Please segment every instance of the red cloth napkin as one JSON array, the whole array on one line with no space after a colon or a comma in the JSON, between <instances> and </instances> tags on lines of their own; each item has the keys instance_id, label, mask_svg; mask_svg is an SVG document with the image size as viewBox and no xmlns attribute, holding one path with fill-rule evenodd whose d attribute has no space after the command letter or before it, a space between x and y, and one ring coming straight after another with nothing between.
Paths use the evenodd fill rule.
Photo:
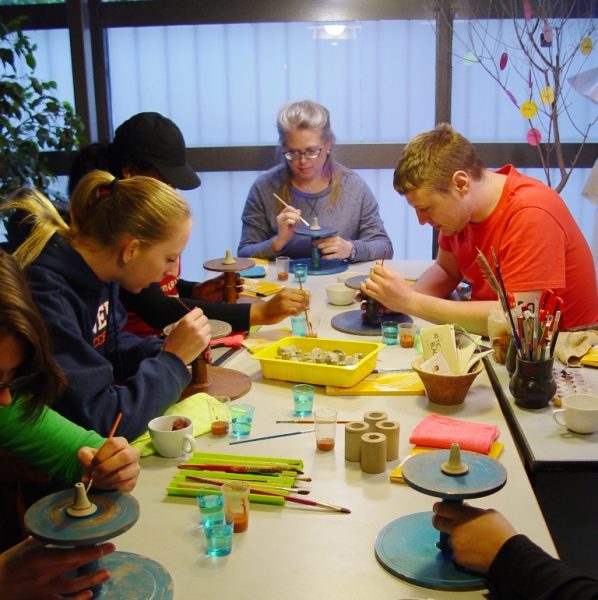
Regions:
<instances>
[{"instance_id":1,"label":"red cloth napkin","mask_svg":"<svg viewBox=\"0 0 598 600\"><path fill-rule=\"evenodd\" d=\"M229 347L240 347L244 341L245 335L244 333L236 333L238 334L233 334L226 337L212 339L210 343L210 347L228 346Z\"/></svg>"},{"instance_id":2,"label":"red cloth napkin","mask_svg":"<svg viewBox=\"0 0 598 600\"><path fill-rule=\"evenodd\" d=\"M474 423L443 416L433 413L420 422L412 432L409 442L416 445L437 448L450 448L453 442L459 443L461 449L486 454L490 451L491 444L498 438L500 432L497 426Z\"/></svg>"}]
</instances>

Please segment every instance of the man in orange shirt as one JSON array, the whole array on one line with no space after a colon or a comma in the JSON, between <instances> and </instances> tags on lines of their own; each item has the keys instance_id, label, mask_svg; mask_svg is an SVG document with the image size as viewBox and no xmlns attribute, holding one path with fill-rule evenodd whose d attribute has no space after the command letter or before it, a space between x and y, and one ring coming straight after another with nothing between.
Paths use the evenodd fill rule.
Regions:
<instances>
[{"instance_id":1,"label":"man in orange shirt","mask_svg":"<svg viewBox=\"0 0 598 600\"><path fill-rule=\"evenodd\" d=\"M483 165L472 144L447 124L441 124L431 131L416 136L403 151L394 175L394 187L416 211L420 224L428 223L439 231L439 251L435 263L410 287L401 275L386 265L377 264L361 289L392 311L406 313L436 323L456 323L473 333L487 335L487 320L490 310L497 306L497 296L485 280L477 261L478 247L491 262L492 248L497 255L506 289L519 300L537 302L543 289L550 288L563 299L560 329L598 322L598 298L593 257L586 240L561 197L553 190L539 181L520 173L510 164L494 172ZM472 284L471 301L463 302L446 299L464 278Z\"/></svg>"}]
</instances>

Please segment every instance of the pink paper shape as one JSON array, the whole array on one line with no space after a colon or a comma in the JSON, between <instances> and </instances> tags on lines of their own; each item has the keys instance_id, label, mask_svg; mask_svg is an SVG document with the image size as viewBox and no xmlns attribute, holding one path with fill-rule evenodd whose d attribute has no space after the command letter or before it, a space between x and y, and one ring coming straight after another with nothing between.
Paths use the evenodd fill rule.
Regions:
<instances>
[{"instance_id":1,"label":"pink paper shape","mask_svg":"<svg viewBox=\"0 0 598 600\"><path fill-rule=\"evenodd\" d=\"M505 52L503 52L500 59L499 66L500 70L504 70L506 68L508 61L508 54Z\"/></svg>"},{"instance_id":2,"label":"pink paper shape","mask_svg":"<svg viewBox=\"0 0 598 600\"><path fill-rule=\"evenodd\" d=\"M509 90L505 90L505 92L509 98L516 107L518 107L517 101L516 100L514 96Z\"/></svg>"},{"instance_id":3,"label":"pink paper shape","mask_svg":"<svg viewBox=\"0 0 598 600\"><path fill-rule=\"evenodd\" d=\"M536 146L541 143L542 139L542 134L537 128L533 128L528 131L526 136L528 144L532 146Z\"/></svg>"}]
</instances>

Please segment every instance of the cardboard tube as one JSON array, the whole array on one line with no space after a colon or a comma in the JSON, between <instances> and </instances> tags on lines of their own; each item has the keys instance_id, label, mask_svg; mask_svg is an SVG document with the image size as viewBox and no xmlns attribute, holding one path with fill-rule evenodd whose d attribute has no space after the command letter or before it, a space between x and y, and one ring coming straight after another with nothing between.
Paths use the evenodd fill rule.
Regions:
<instances>
[{"instance_id":1,"label":"cardboard tube","mask_svg":"<svg viewBox=\"0 0 598 600\"><path fill-rule=\"evenodd\" d=\"M394 421L385 420L375 422L375 431L385 434L387 439L386 454L386 460L389 461L396 460L399 455L399 438L400 424Z\"/></svg>"},{"instance_id":2,"label":"cardboard tube","mask_svg":"<svg viewBox=\"0 0 598 600\"><path fill-rule=\"evenodd\" d=\"M369 427L367 423L359 421L352 422L345 425L345 460L353 462L359 462L360 458L361 436L368 431Z\"/></svg>"},{"instance_id":3,"label":"cardboard tube","mask_svg":"<svg viewBox=\"0 0 598 600\"><path fill-rule=\"evenodd\" d=\"M375 410L374 411L370 411L364 414L364 420L369 426L369 431L375 431L375 424L377 421L386 420L388 419L386 412Z\"/></svg>"},{"instance_id":4,"label":"cardboard tube","mask_svg":"<svg viewBox=\"0 0 598 600\"><path fill-rule=\"evenodd\" d=\"M383 433L369 432L361 435L361 449L360 462L362 471L367 473L374 474L383 473L386 469L386 437Z\"/></svg>"}]
</instances>

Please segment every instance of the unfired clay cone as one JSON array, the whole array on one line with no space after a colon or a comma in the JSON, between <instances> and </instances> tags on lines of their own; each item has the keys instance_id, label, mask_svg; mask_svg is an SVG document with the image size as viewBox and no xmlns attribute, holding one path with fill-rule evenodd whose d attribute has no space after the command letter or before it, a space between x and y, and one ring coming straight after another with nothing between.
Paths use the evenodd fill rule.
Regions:
<instances>
[{"instance_id":1,"label":"unfired clay cone","mask_svg":"<svg viewBox=\"0 0 598 600\"><path fill-rule=\"evenodd\" d=\"M468 466L462 461L461 457L460 448L458 443L452 443L449 456L449 460L441 465L441 470L448 475L458 475L465 474L468 470Z\"/></svg>"},{"instance_id":2,"label":"unfired clay cone","mask_svg":"<svg viewBox=\"0 0 598 600\"><path fill-rule=\"evenodd\" d=\"M67 509L67 513L71 516L76 517L81 517L88 516L95 513L97 510L97 506L89 501L83 482L78 482L75 484L74 503Z\"/></svg>"},{"instance_id":3,"label":"unfired clay cone","mask_svg":"<svg viewBox=\"0 0 598 600\"><path fill-rule=\"evenodd\" d=\"M225 256L222 261L222 264L226 265L235 264L236 262L233 256L232 255L230 250L226 250Z\"/></svg>"}]
</instances>

